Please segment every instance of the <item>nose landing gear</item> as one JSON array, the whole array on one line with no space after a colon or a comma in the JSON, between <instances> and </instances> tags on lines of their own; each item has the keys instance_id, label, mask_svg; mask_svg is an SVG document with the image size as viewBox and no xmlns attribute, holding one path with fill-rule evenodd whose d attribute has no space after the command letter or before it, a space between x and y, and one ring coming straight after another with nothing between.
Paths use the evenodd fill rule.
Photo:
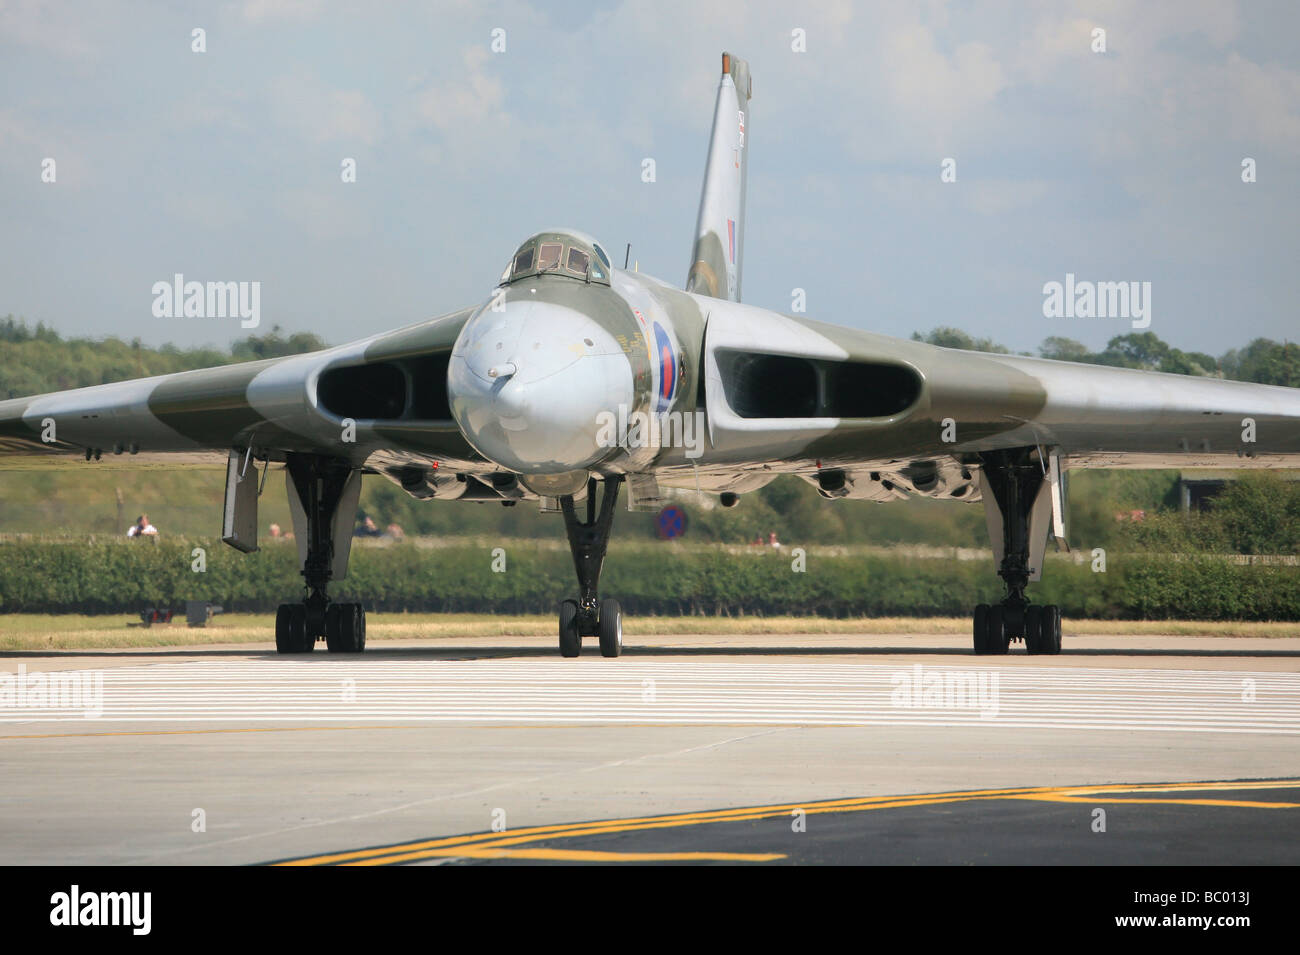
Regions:
<instances>
[{"instance_id":1,"label":"nose landing gear","mask_svg":"<svg viewBox=\"0 0 1300 955\"><path fill-rule=\"evenodd\" d=\"M596 501L598 482L594 477L587 481L586 521L579 519L572 495L561 497L560 503L579 585L579 598L563 600L559 615L559 643L561 655L565 657L579 656L583 636L597 636L603 657L618 657L622 651L622 614L619 602L613 599L600 600L598 594L599 578L606 552L622 475L605 477L598 512Z\"/></svg>"}]
</instances>

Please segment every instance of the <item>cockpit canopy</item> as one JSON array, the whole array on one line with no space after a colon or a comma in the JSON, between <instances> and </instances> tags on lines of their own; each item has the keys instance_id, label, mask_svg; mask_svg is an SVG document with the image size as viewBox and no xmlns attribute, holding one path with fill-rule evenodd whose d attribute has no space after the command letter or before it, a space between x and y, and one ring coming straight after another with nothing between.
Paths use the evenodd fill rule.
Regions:
<instances>
[{"instance_id":1,"label":"cockpit canopy","mask_svg":"<svg viewBox=\"0 0 1300 955\"><path fill-rule=\"evenodd\" d=\"M534 235L520 245L501 276L502 285L524 278L543 274L563 276L580 281L609 285L611 262L603 247L590 237L570 230L549 230Z\"/></svg>"}]
</instances>

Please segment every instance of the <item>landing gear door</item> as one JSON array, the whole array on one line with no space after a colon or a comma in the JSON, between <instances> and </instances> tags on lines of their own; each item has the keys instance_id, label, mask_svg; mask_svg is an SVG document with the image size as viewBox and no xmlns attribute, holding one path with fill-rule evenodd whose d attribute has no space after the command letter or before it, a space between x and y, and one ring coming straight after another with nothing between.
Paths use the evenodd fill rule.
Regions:
<instances>
[{"instance_id":1,"label":"landing gear door","mask_svg":"<svg viewBox=\"0 0 1300 955\"><path fill-rule=\"evenodd\" d=\"M1048 541L1052 535L1054 510L1052 502L1053 494L1052 486L1048 480L1044 480L1040 486L1031 509L1028 532L1028 543L1029 547L1028 564L1030 571L1029 582L1036 582L1041 579Z\"/></svg>"},{"instance_id":2,"label":"landing gear door","mask_svg":"<svg viewBox=\"0 0 1300 955\"><path fill-rule=\"evenodd\" d=\"M287 465L284 469L286 489L298 559L298 565L300 572L306 564L308 550L309 532L305 507L299 496L290 468Z\"/></svg>"},{"instance_id":3,"label":"landing gear door","mask_svg":"<svg viewBox=\"0 0 1300 955\"><path fill-rule=\"evenodd\" d=\"M1052 535L1060 542L1060 546L1069 553L1069 547L1066 537L1066 524L1067 478L1060 461L1060 451L1052 451L1049 456L1048 483L1051 489Z\"/></svg>"},{"instance_id":4,"label":"landing gear door","mask_svg":"<svg viewBox=\"0 0 1300 955\"><path fill-rule=\"evenodd\" d=\"M345 480L336 509L329 518L333 547L331 569L331 580L341 580L346 576L362 481L362 471L354 468ZM299 570L305 569L308 553L309 532L306 509L288 467L285 467L286 489L298 552Z\"/></svg>"},{"instance_id":5,"label":"landing gear door","mask_svg":"<svg viewBox=\"0 0 1300 955\"><path fill-rule=\"evenodd\" d=\"M1041 579L1048 541L1054 535L1056 515L1053 500L1056 492L1050 478L1043 481L1039 486L1028 515L1027 560L1030 582L1036 582ZM1006 517L982 469L979 473L979 484L985 511L986 522L995 565L1000 568L1006 554L1004 532Z\"/></svg>"},{"instance_id":6,"label":"landing gear door","mask_svg":"<svg viewBox=\"0 0 1300 955\"><path fill-rule=\"evenodd\" d=\"M346 576L362 481L362 473L360 469L355 469L350 472L340 496L339 504L332 520L333 538L334 546L333 551L332 580L341 580Z\"/></svg>"},{"instance_id":7,"label":"landing gear door","mask_svg":"<svg viewBox=\"0 0 1300 955\"><path fill-rule=\"evenodd\" d=\"M258 471L247 449L230 449L228 460L224 503L222 541L245 554L257 551L258 487Z\"/></svg>"},{"instance_id":8,"label":"landing gear door","mask_svg":"<svg viewBox=\"0 0 1300 955\"><path fill-rule=\"evenodd\" d=\"M982 468L977 474L979 488L985 512L986 524L995 567L1000 567L1005 557L1004 532L1005 519L1000 505Z\"/></svg>"}]
</instances>

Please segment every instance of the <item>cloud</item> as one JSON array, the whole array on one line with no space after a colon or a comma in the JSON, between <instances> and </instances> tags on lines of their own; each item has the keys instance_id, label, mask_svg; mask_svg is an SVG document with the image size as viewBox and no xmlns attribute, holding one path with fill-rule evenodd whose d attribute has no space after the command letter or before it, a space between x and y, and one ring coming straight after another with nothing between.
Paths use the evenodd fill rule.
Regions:
<instances>
[{"instance_id":1,"label":"cloud","mask_svg":"<svg viewBox=\"0 0 1300 955\"><path fill-rule=\"evenodd\" d=\"M245 0L241 6L241 14L247 22L256 23L275 21L305 21L313 18L321 11L321 0Z\"/></svg>"},{"instance_id":2,"label":"cloud","mask_svg":"<svg viewBox=\"0 0 1300 955\"><path fill-rule=\"evenodd\" d=\"M78 59L97 56L99 50L95 39L99 20L82 8L75 8L71 5L43 3L38 0L6 0L0 3L0 40L28 47L69 59Z\"/></svg>"},{"instance_id":3,"label":"cloud","mask_svg":"<svg viewBox=\"0 0 1300 955\"><path fill-rule=\"evenodd\" d=\"M278 191L274 205L286 219L314 242L345 239L354 240L366 237L371 231L369 211L355 203L347 187L333 185L327 189L314 190L305 188Z\"/></svg>"},{"instance_id":4,"label":"cloud","mask_svg":"<svg viewBox=\"0 0 1300 955\"><path fill-rule=\"evenodd\" d=\"M974 121L1008 83L990 45L978 42L961 43L948 55L937 49L934 33L918 23L899 30L890 35L885 44L883 59L891 103L907 115L914 126L928 127L937 142L956 123Z\"/></svg>"},{"instance_id":5,"label":"cloud","mask_svg":"<svg viewBox=\"0 0 1300 955\"><path fill-rule=\"evenodd\" d=\"M1038 204L1049 192L1048 182L1040 180L1012 179L988 179L973 182L968 189L963 191L962 199L971 210L986 216L1001 216Z\"/></svg>"},{"instance_id":6,"label":"cloud","mask_svg":"<svg viewBox=\"0 0 1300 955\"><path fill-rule=\"evenodd\" d=\"M493 56L485 46L477 45L465 48L462 58L465 71L446 81L429 83L414 96L413 111L419 121L444 133L454 133L474 128L496 121L508 120L510 116L501 109L505 94L503 81L488 68L488 60Z\"/></svg>"},{"instance_id":7,"label":"cloud","mask_svg":"<svg viewBox=\"0 0 1300 955\"><path fill-rule=\"evenodd\" d=\"M0 113L0 167L9 171L15 182L28 184L40 181L43 159L55 159L58 189L63 192L84 190L101 184L105 177L103 168L94 159L96 151L80 129L59 127L53 124L34 120L13 109L2 109Z\"/></svg>"},{"instance_id":8,"label":"cloud","mask_svg":"<svg viewBox=\"0 0 1300 955\"><path fill-rule=\"evenodd\" d=\"M1253 63L1234 51L1224 64L1213 71L1224 93L1221 106L1235 137L1245 142L1253 142L1286 150L1293 153L1300 148L1300 72L1274 64L1265 65Z\"/></svg>"},{"instance_id":9,"label":"cloud","mask_svg":"<svg viewBox=\"0 0 1300 955\"><path fill-rule=\"evenodd\" d=\"M381 137L382 119L379 112L361 91L332 88L311 71L300 71L274 79L270 84L269 97L273 114L282 125L294 131L308 141L316 144L338 141L371 145Z\"/></svg>"},{"instance_id":10,"label":"cloud","mask_svg":"<svg viewBox=\"0 0 1300 955\"><path fill-rule=\"evenodd\" d=\"M246 222L248 217L242 207L231 202L223 195L207 192L187 191L169 191L164 199L166 208L172 215L186 223L188 227L209 230L221 230Z\"/></svg>"}]
</instances>

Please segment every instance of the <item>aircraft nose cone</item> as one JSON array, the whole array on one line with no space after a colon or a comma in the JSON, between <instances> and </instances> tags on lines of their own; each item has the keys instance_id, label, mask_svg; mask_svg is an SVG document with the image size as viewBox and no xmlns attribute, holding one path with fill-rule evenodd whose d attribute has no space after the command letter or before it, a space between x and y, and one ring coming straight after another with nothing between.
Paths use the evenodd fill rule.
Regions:
<instances>
[{"instance_id":1,"label":"aircraft nose cone","mask_svg":"<svg viewBox=\"0 0 1300 955\"><path fill-rule=\"evenodd\" d=\"M513 302L496 312L486 309L466 324L454 348L448 371L448 393L454 419L473 448L500 466L520 474L557 474L587 468L613 451L600 441L601 412L617 413L619 406L631 407L633 398L631 368L620 346L600 324L575 309L543 302Z\"/></svg>"}]
</instances>

